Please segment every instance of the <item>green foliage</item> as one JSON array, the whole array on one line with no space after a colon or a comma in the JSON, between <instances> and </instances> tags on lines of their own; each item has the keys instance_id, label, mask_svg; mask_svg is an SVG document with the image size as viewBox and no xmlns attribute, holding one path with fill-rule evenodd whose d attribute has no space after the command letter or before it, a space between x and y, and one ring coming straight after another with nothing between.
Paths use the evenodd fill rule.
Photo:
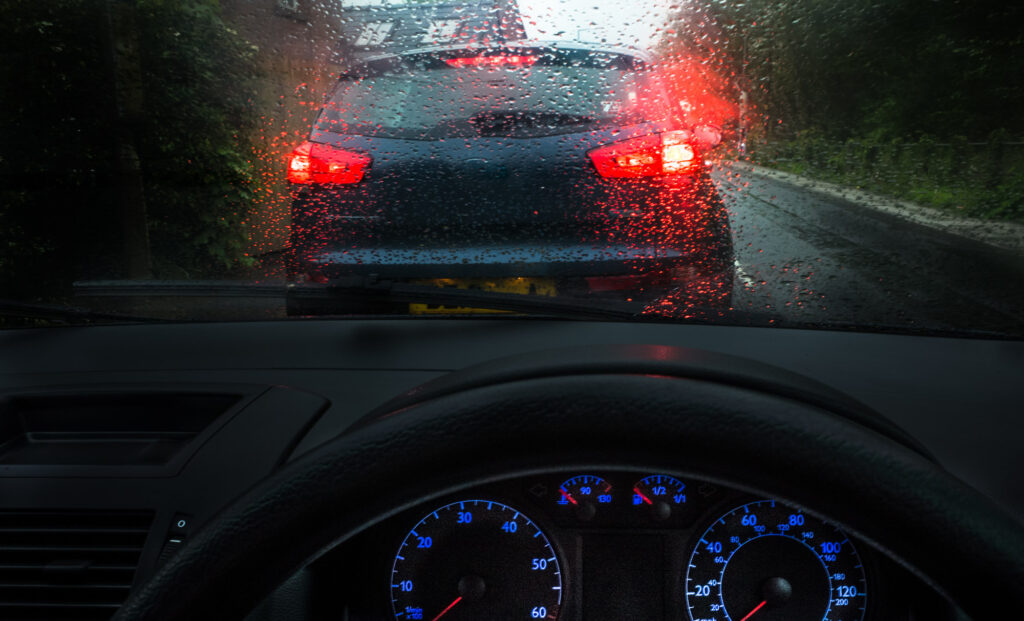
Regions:
<instances>
[{"instance_id":1,"label":"green foliage","mask_svg":"<svg viewBox=\"0 0 1024 621\"><path fill-rule=\"evenodd\" d=\"M1006 128L1012 135L1024 134L1024 27L1024 3L987 0L964 2L845 0L697 0L684 6L676 36L665 41L668 49L697 49L725 75L735 76L739 87L748 91L770 137L790 139L802 130L817 129L831 139L859 138L880 141L931 134L945 136L962 135L982 141L996 128Z\"/></svg>"},{"instance_id":2,"label":"green foliage","mask_svg":"<svg viewBox=\"0 0 1024 621\"><path fill-rule=\"evenodd\" d=\"M82 258L104 256L102 249L116 243L116 219L109 194L104 189L111 181L109 129L114 102L105 81L95 75L104 68L103 14L90 3L68 0L40 2L1 0L0 5L0 108L0 231L0 288L3 296L26 297L39 291L58 291L67 279L61 277L73 264L86 272L99 266ZM111 222L106 228L93 225L96 220Z\"/></svg>"},{"instance_id":3,"label":"green foliage","mask_svg":"<svg viewBox=\"0 0 1024 621\"><path fill-rule=\"evenodd\" d=\"M110 278L122 275L120 216L118 211L116 151L118 118L115 96L112 43L107 0L0 0L0 79L5 87L0 93L0 229L0 286L8 297L56 296L78 278ZM256 77L253 49L222 21L217 0L136 0L134 12L142 79L142 115L130 121L141 163L156 275L219 276L246 263L247 223L253 203L249 137L256 118L252 103Z\"/></svg>"},{"instance_id":4,"label":"green foliage","mask_svg":"<svg viewBox=\"0 0 1024 621\"><path fill-rule=\"evenodd\" d=\"M755 162L790 172L888 195L967 216L1024 222L1024 151L1024 144L995 141L987 143L969 143L962 137L947 143L940 143L930 136L915 142L892 141L828 141L811 132L783 142L756 142L751 145L751 156ZM999 131L992 134L996 138L1005 138L1005 132Z\"/></svg>"},{"instance_id":5,"label":"green foliage","mask_svg":"<svg viewBox=\"0 0 1024 621\"><path fill-rule=\"evenodd\" d=\"M253 198L252 188L251 145L246 138L255 126L253 103L255 87L254 50L221 21L217 0L139 0L138 16L146 113L140 129L140 151L146 180L151 239L157 267L169 263L185 270L191 277L216 275L246 262L244 253L248 240L247 222Z\"/></svg>"},{"instance_id":6,"label":"green foliage","mask_svg":"<svg viewBox=\"0 0 1024 621\"><path fill-rule=\"evenodd\" d=\"M1024 153L1011 139L1024 133L1024 3L983 0L968 2L936 2L929 0L696 0L681 6L674 35L664 40L666 51L695 54L733 82L737 98L741 90L748 92L751 103L749 147L758 161L790 171L882 192L969 215L1024 220Z\"/></svg>"}]
</instances>

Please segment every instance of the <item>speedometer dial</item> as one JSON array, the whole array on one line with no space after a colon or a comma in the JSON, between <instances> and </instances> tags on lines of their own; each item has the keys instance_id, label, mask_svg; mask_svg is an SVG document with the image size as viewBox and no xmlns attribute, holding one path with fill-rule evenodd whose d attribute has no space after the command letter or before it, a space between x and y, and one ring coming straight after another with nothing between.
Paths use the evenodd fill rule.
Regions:
<instances>
[{"instance_id":1,"label":"speedometer dial","mask_svg":"<svg viewBox=\"0 0 1024 621\"><path fill-rule=\"evenodd\" d=\"M396 555L391 578L391 592L395 618L399 620L453 621L476 619L503 620L556 619L561 605L562 577L556 553L544 533L530 520L518 510L497 502L485 500L464 500L441 507L427 515L409 532Z\"/></svg>"},{"instance_id":2,"label":"speedometer dial","mask_svg":"<svg viewBox=\"0 0 1024 621\"><path fill-rule=\"evenodd\" d=\"M714 522L702 536L692 554L686 574L686 599L692 621L861 621L864 616L867 592L865 573L858 554L849 538L837 527L805 514L799 509L771 500L763 500L738 507Z\"/></svg>"}]
</instances>

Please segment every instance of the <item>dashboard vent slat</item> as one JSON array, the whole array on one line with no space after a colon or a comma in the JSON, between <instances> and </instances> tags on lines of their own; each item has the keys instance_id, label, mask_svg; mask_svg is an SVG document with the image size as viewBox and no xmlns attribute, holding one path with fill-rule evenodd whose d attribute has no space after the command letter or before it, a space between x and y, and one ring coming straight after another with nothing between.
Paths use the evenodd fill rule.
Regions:
<instances>
[{"instance_id":1,"label":"dashboard vent slat","mask_svg":"<svg viewBox=\"0 0 1024 621\"><path fill-rule=\"evenodd\" d=\"M11 621L45 619L56 621L108 619L129 594L153 516L152 511L41 511L0 511L0 619Z\"/></svg>"}]
</instances>

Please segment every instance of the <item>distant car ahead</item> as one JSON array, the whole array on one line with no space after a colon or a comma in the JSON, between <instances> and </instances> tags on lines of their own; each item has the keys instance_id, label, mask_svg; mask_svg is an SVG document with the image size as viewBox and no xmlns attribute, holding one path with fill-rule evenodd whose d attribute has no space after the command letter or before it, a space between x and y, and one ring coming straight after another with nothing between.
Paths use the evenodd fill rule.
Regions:
<instances>
[{"instance_id":1,"label":"distant car ahead","mask_svg":"<svg viewBox=\"0 0 1024 621\"><path fill-rule=\"evenodd\" d=\"M308 140L291 153L287 175L294 191L288 269L293 282L330 283L346 276L374 275L383 279L514 292L652 300L666 293L695 304L729 304L733 263L728 219L689 128L682 127L649 62L633 53L566 45L523 44L494 47L435 48L366 60L344 75L318 116Z\"/></svg>"}]
</instances>

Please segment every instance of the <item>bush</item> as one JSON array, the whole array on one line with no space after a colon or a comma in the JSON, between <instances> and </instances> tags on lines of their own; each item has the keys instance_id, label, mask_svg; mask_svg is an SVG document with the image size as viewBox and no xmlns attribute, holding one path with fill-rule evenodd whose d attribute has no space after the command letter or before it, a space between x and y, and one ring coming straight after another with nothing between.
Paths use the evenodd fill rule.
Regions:
<instances>
[{"instance_id":1,"label":"bush","mask_svg":"<svg viewBox=\"0 0 1024 621\"><path fill-rule=\"evenodd\" d=\"M995 131L987 143L969 143L964 136L955 136L945 143L938 142L934 137L926 136L915 142L905 142L901 140L849 140L843 143L825 140L813 132L800 133L791 141L758 144L751 149L752 159L760 164L824 180L869 190L929 206L951 210L963 215L992 219L1024 221L1024 144L1011 141L1004 130Z\"/></svg>"},{"instance_id":2,"label":"bush","mask_svg":"<svg viewBox=\"0 0 1024 621\"><path fill-rule=\"evenodd\" d=\"M138 12L146 112L140 130L140 153L144 167L154 263L158 273L172 266L192 277L215 276L247 264L248 222L253 199L250 133L257 127L254 106L256 79L253 49L221 20L216 0L140 0Z\"/></svg>"},{"instance_id":3,"label":"bush","mask_svg":"<svg viewBox=\"0 0 1024 621\"><path fill-rule=\"evenodd\" d=\"M7 297L52 298L67 294L68 285L75 279L123 276L121 216L118 210L116 153L118 124L107 0L0 0L0 77L4 85L0 103L0 235L0 285ZM246 264L247 222L252 203L249 135L257 119L252 104L256 75L252 48L221 21L217 0L136 0L135 23L142 80L142 115L130 120L141 164L155 276L222 276Z\"/></svg>"},{"instance_id":4,"label":"bush","mask_svg":"<svg viewBox=\"0 0 1024 621\"><path fill-rule=\"evenodd\" d=\"M68 0L41 2L3 0L0 5L0 78L4 87L0 92L0 211L0 286L7 297L24 297L58 291L66 281L65 274L73 264L86 273L100 268L104 260L85 261L86 257L98 258L117 242L114 203L107 191L112 182L110 126L114 104L107 76L97 75L105 46L103 13L95 8L96 3ZM96 220L111 222L109 228L92 225Z\"/></svg>"}]
</instances>

